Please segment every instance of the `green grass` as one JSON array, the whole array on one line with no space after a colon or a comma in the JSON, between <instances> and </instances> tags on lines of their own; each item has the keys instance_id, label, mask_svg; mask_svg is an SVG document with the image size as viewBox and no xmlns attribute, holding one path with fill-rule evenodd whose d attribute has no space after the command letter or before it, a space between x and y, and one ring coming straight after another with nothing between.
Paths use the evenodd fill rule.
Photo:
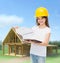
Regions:
<instances>
[{"instance_id":1,"label":"green grass","mask_svg":"<svg viewBox=\"0 0 60 63\"><path fill-rule=\"evenodd\" d=\"M46 60L46 63L59 63L60 61L60 48L58 51L58 55L48 56ZM0 61L5 61L3 60L8 61L11 59L17 58L17 56L5 56L7 55L3 56L2 54L2 50L0 50ZM30 60L26 60L24 61L22 62L24 63L31 63ZM5 53L7 53L7 48L6 51Z\"/></svg>"},{"instance_id":2,"label":"green grass","mask_svg":"<svg viewBox=\"0 0 60 63\"><path fill-rule=\"evenodd\" d=\"M6 60L5 61L15 58L17 58L17 56L15 56L3 55L3 53L1 49L0 52L0 61L4 60L2 61ZM5 53L8 53L8 50L6 46L5 49Z\"/></svg>"},{"instance_id":3,"label":"green grass","mask_svg":"<svg viewBox=\"0 0 60 63\"><path fill-rule=\"evenodd\" d=\"M60 48L58 51L58 55L48 56L46 59L46 63L59 63L60 61ZM31 61L29 60L27 60L22 63L31 63Z\"/></svg>"},{"instance_id":4,"label":"green grass","mask_svg":"<svg viewBox=\"0 0 60 63\"><path fill-rule=\"evenodd\" d=\"M1 49L0 52L0 61L7 61L14 58L17 58L17 56L11 56L3 55Z\"/></svg>"},{"instance_id":5,"label":"green grass","mask_svg":"<svg viewBox=\"0 0 60 63\"><path fill-rule=\"evenodd\" d=\"M59 63L60 61L60 54L59 56L47 57L46 62L47 63ZM29 60L27 60L22 63L31 63L31 61Z\"/></svg>"},{"instance_id":6,"label":"green grass","mask_svg":"<svg viewBox=\"0 0 60 63\"><path fill-rule=\"evenodd\" d=\"M60 54L59 56L49 57L47 57L46 62L47 63L55 63L60 62Z\"/></svg>"}]
</instances>

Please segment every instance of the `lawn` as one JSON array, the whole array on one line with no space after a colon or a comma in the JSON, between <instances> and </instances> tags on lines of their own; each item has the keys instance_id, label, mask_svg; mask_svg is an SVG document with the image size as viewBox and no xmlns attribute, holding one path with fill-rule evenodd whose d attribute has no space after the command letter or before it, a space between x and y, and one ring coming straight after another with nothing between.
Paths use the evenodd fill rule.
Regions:
<instances>
[{"instance_id":1,"label":"lawn","mask_svg":"<svg viewBox=\"0 0 60 63\"><path fill-rule=\"evenodd\" d=\"M49 57L47 57L46 62L47 63L59 63L60 61L60 54L59 56ZM30 60L27 60L22 63L31 63Z\"/></svg>"},{"instance_id":2,"label":"lawn","mask_svg":"<svg viewBox=\"0 0 60 63\"><path fill-rule=\"evenodd\" d=\"M4 55L3 57L2 50L0 50L0 61L5 60L5 61L8 60L15 58L17 58L17 56L8 56Z\"/></svg>"},{"instance_id":3,"label":"lawn","mask_svg":"<svg viewBox=\"0 0 60 63\"><path fill-rule=\"evenodd\" d=\"M59 63L60 61L60 48L58 51L58 55L56 55L48 56L46 60L46 63ZM31 63L30 60L27 60L22 63Z\"/></svg>"},{"instance_id":4,"label":"lawn","mask_svg":"<svg viewBox=\"0 0 60 63\"><path fill-rule=\"evenodd\" d=\"M59 63L60 61L60 48L58 51L58 55L48 56L46 60L46 63ZM21 57L13 56L4 56L2 55L2 51L0 49L0 62L6 60L4 61L8 61L12 59L19 58ZM24 60L23 63L31 63L30 60L31 59L27 60Z\"/></svg>"}]
</instances>

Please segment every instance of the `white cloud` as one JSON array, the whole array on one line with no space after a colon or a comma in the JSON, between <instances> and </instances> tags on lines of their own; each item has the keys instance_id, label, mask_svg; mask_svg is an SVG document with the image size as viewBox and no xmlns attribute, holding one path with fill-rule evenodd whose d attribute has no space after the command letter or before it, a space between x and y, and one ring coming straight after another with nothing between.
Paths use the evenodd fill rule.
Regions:
<instances>
[{"instance_id":1,"label":"white cloud","mask_svg":"<svg viewBox=\"0 0 60 63\"><path fill-rule=\"evenodd\" d=\"M23 18L20 17L15 15L0 15L0 27L7 26L5 25L10 25L17 24L15 25L22 23L23 22Z\"/></svg>"}]
</instances>

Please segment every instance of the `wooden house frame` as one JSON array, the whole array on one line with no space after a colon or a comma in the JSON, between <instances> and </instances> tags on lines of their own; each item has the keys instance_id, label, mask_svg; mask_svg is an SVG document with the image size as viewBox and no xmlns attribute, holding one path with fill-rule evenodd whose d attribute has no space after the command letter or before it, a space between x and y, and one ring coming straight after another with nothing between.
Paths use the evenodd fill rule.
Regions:
<instances>
[{"instance_id":1,"label":"wooden house frame","mask_svg":"<svg viewBox=\"0 0 60 63\"><path fill-rule=\"evenodd\" d=\"M30 44L27 44L23 43L22 38L22 37L17 34L13 28L11 28L9 32L5 38L2 45L3 55L5 54L5 45L8 45L8 54L10 55L12 52L13 51L15 55L19 54L20 55L21 54L22 55L26 54L24 55L29 55L30 48Z\"/></svg>"}]
</instances>

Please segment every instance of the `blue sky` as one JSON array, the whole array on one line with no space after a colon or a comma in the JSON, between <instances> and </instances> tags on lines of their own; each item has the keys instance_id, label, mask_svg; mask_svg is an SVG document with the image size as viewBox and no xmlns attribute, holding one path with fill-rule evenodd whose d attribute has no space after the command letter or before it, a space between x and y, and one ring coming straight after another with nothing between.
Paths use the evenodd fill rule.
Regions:
<instances>
[{"instance_id":1,"label":"blue sky","mask_svg":"<svg viewBox=\"0 0 60 63\"><path fill-rule=\"evenodd\" d=\"M36 8L41 7L46 7L48 9L49 13L49 22L51 29L51 35L50 40L53 40L51 41L55 40L59 41L60 39L60 0L0 0L0 40L3 40L7 34L11 27L16 26L25 27L29 27L30 28L36 24L35 21L34 15Z\"/></svg>"}]
</instances>

